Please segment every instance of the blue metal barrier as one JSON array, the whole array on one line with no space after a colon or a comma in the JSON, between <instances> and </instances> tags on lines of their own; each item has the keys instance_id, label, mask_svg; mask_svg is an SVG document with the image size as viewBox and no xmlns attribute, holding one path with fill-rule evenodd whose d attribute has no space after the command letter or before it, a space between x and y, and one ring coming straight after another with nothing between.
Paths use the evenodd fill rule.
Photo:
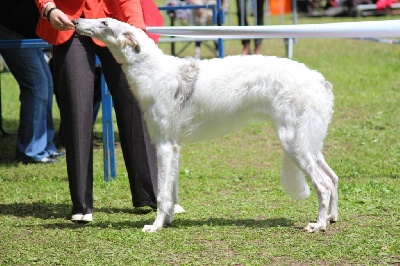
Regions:
<instances>
[{"instance_id":1,"label":"blue metal barrier","mask_svg":"<svg viewBox=\"0 0 400 266\"><path fill-rule=\"evenodd\" d=\"M113 104L112 97L108 89L104 76L102 69L100 67L101 71L100 80L101 88L102 110L102 117L103 139L103 144L104 178L107 183L110 179L110 176L115 179L116 177L116 163L115 158L114 135L113 123L112 110ZM100 65L100 60L96 57L96 65Z\"/></svg>"},{"instance_id":2,"label":"blue metal barrier","mask_svg":"<svg viewBox=\"0 0 400 266\"><path fill-rule=\"evenodd\" d=\"M221 0L217 0L215 5L193 5L171 6L173 5L158 7L159 10L164 11L169 11L185 9L194 9L207 8L212 9L213 13L213 23L219 26L220 26L224 23L225 19L225 14L223 10L222 9ZM217 38L218 48L218 55L220 58L224 57L224 52L223 39L219 38L218 40Z\"/></svg>"}]
</instances>

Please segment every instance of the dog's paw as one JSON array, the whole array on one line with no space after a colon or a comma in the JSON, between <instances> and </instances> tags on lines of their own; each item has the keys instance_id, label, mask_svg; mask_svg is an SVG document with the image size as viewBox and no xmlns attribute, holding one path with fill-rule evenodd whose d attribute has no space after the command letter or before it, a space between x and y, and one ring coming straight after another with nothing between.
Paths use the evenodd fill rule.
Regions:
<instances>
[{"instance_id":1,"label":"dog's paw","mask_svg":"<svg viewBox=\"0 0 400 266\"><path fill-rule=\"evenodd\" d=\"M153 225L145 225L142 230L144 232L146 232L151 233L156 232L160 230L161 229Z\"/></svg>"},{"instance_id":2,"label":"dog's paw","mask_svg":"<svg viewBox=\"0 0 400 266\"><path fill-rule=\"evenodd\" d=\"M326 230L326 226L324 226L318 223L310 223L303 229L306 231L310 233L312 233L316 232L321 231L325 232Z\"/></svg>"},{"instance_id":3,"label":"dog's paw","mask_svg":"<svg viewBox=\"0 0 400 266\"><path fill-rule=\"evenodd\" d=\"M327 222L329 223L333 223L337 222L338 218L337 215L331 214L329 216L328 214Z\"/></svg>"},{"instance_id":4,"label":"dog's paw","mask_svg":"<svg viewBox=\"0 0 400 266\"><path fill-rule=\"evenodd\" d=\"M186 212L183 207L177 204L175 204L174 207L174 214L179 214L184 213Z\"/></svg>"}]
</instances>

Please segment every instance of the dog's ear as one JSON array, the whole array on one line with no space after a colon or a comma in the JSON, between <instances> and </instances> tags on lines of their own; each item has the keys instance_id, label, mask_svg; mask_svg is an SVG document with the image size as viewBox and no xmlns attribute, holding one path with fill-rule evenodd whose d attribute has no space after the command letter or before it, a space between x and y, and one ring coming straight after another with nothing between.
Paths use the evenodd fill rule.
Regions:
<instances>
[{"instance_id":1,"label":"dog's ear","mask_svg":"<svg viewBox=\"0 0 400 266\"><path fill-rule=\"evenodd\" d=\"M128 31L124 33L123 34L126 40L125 43L126 44L133 46L136 53L140 53L140 46L135 37L133 33Z\"/></svg>"}]
</instances>

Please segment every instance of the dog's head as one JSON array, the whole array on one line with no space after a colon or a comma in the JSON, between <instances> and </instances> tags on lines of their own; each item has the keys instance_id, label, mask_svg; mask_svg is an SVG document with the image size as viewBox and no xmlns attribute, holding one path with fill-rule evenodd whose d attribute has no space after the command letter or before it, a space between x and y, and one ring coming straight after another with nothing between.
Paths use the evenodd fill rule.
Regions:
<instances>
[{"instance_id":1,"label":"dog's head","mask_svg":"<svg viewBox=\"0 0 400 266\"><path fill-rule=\"evenodd\" d=\"M137 53L140 53L140 46L135 35L139 30L134 27L130 25L111 18L91 19L85 19L81 18L72 21L74 24L77 32L82 35L93 37L101 41L107 45L111 49L115 47L120 49L128 45L133 48L132 50Z\"/></svg>"}]
</instances>

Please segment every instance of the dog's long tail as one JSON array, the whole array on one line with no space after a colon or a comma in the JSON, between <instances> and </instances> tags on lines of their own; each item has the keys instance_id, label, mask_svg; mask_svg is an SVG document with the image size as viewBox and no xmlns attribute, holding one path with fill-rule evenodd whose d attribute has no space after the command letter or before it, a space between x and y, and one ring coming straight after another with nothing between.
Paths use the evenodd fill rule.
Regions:
<instances>
[{"instance_id":1,"label":"dog's long tail","mask_svg":"<svg viewBox=\"0 0 400 266\"><path fill-rule=\"evenodd\" d=\"M306 181L305 175L290 157L290 155L286 152L284 152L282 160L281 180L281 184L284 191L290 195L292 199L297 200L303 200L309 197L310 193L310 189Z\"/></svg>"}]
</instances>

